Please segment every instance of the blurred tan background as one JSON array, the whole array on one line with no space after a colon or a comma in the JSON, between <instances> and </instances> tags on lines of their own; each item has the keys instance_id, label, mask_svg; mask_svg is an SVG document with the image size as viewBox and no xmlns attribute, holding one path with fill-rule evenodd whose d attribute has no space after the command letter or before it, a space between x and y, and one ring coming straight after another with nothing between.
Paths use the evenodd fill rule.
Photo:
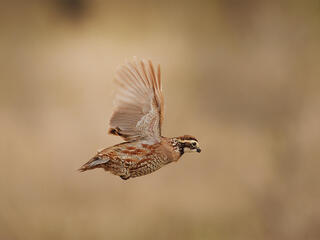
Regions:
<instances>
[{"instance_id":1,"label":"blurred tan background","mask_svg":"<svg viewBox=\"0 0 320 240\"><path fill-rule=\"evenodd\" d=\"M11 1L1 1L0 16L0 105L0 148L1 165L0 172L0 239L231 239L279 239L283 240L320 239L320 189L319 185L320 129L319 125L320 113L320 1L180 1L125 1L79 0ZM201 143L203 153L186 155L176 164L172 164L150 175L126 181L100 170L80 174L76 170L92 156L96 150L121 142L120 138L107 136L107 124L111 114L114 86L113 75L117 66L132 56L149 58L162 67L166 114L163 132L164 136L195 135Z\"/></svg>"}]
</instances>

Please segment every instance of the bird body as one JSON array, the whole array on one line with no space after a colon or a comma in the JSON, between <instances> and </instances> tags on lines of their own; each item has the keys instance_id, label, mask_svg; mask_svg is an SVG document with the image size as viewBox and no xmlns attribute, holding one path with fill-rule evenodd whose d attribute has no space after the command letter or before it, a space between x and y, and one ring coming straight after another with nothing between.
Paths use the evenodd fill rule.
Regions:
<instances>
[{"instance_id":1,"label":"bird body","mask_svg":"<svg viewBox=\"0 0 320 240\"><path fill-rule=\"evenodd\" d=\"M157 170L170 162L177 161L181 155L179 151L175 151L169 138L162 137L161 142L149 145L148 142L139 141L127 142L121 143L98 152L88 163L83 166L83 170L87 168L91 169L103 166L104 169L125 179L131 177L136 177L148 174Z\"/></svg>"},{"instance_id":2,"label":"bird body","mask_svg":"<svg viewBox=\"0 0 320 240\"><path fill-rule=\"evenodd\" d=\"M111 118L109 133L123 138L125 142L107 148L99 152L78 170L83 171L98 168L102 168L120 177L125 180L136 177L142 176L153 172L170 163L178 160L185 152L192 151L201 152L197 138L187 135L174 138L168 138L161 136L161 126L163 119L163 108L164 108L160 77L160 67L156 73L151 62L147 62L143 60L139 61L136 58L133 62L129 62L118 70L116 75L116 79L119 86L119 90L116 96L115 109Z\"/></svg>"}]
</instances>

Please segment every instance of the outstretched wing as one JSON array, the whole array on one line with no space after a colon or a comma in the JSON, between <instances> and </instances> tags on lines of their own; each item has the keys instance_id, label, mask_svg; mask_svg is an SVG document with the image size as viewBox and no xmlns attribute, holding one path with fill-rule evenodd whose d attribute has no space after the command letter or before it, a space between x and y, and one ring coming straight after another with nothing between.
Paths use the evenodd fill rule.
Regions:
<instances>
[{"instance_id":1,"label":"outstretched wing","mask_svg":"<svg viewBox=\"0 0 320 240\"><path fill-rule=\"evenodd\" d=\"M151 142L156 142L160 141L164 107L160 74L160 68L159 64L156 73L151 61L141 60L134 59L134 60L123 65L117 70L115 78L118 85L118 90L115 101L115 108L110 121L110 126L109 133L123 137L126 141L130 141L140 139L145 139Z\"/></svg>"}]
</instances>

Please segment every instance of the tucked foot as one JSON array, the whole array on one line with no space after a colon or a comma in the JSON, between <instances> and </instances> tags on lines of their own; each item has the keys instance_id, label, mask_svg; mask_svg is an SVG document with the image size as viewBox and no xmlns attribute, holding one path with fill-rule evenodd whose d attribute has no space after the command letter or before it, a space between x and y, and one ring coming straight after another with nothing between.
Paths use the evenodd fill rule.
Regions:
<instances>
[{"instance_id":1,"label":"tucked foot","mask_svg":"<svg viewBox=\"0 0 320 240\"><path fill-rule=\"evenodd\" d=\"M128 180L130 177L130 175L121 175L120 177L124 180Z\"/></svg>"}]
</instances>

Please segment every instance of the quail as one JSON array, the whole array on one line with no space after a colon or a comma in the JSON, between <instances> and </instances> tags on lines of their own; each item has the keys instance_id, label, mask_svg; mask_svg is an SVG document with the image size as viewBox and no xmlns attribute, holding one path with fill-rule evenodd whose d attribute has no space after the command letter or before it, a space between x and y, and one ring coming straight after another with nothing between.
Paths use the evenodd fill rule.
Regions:
<instances>
[{"instance_id":1,"label":"quail","mask_svg":"<svg viewBox=\"0 0 320 240\"><path fill-rule=\"evenodd\" d=\"M97 168L101 168L115 175L119 176L124 180L149 174L172 162L178 161L183 154L189 152L201 152L198 140L191 135L169 138L161 135L161 128L164 116L164 101L163 99L160 66L155 69L151 61L142 60L134 59L119 67L115 75L115 80L118 86L118 90L115 97L114 110L109 123L109 134L119 136L123 138L125 142L106 148L100 151L79 169L81 172Z\"/></svg>"}]
</instances>

